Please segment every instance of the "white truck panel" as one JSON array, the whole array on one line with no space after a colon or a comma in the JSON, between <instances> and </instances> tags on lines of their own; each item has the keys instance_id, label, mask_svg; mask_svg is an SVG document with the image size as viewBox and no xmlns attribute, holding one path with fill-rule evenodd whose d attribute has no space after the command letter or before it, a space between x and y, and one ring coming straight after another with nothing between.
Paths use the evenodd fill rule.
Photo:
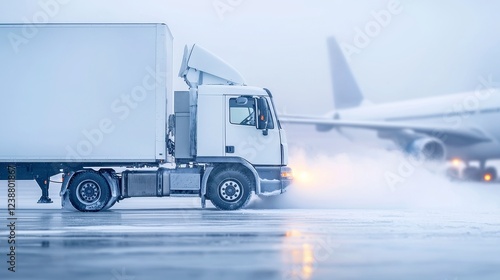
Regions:
<instances>
[{"instance_id":1,"label":"white truck panel","mask_svg":"<svg viewBox=\"0 0 500 280\"><path fill-rule=\"evenodd\" d=\"M218 96L214 95L206 95L202 94L204 86L199 88L200 94L198 97L198 112L197 135L198 140L197 143L197 156L201 157L205 156L214 157L221 157L225 156L225 98L222 94Z\"/></svg>"},{"instance_id":2,"label":"white truck panel","mask_svg":"<svg viewBox=\"0 0 500 280\"><path fill-rule=\"evenodd\" d=\"M268 135L263 135L262 130L259 130L254 126L234 124L230 122L230 114L229 110L226 110L226 132L225 141L226 145L234 147L234 152L230 153L225 153L226 156L231 157L239 157L243 158L253 165L267 165L271 166L281 164L281 152L280 148L281 140L280 133L277 125L275 116L273 115L273 120L274 128L268 130ZM226 96L226 108L229 107L230 98L237 98L238 95Z\"/></svg>"},{"instance_id":3,"label":"white truck panel","mask_svg":"<svg viewBox=\"0 0 500 280\"><path fill-rule=\"evenodd\" d=\"M2 135L0 139L0 162L62 162L67 161L96 162L151 162L166 158L165 147L166 92L172 90L172 37L166 25L160 24L50 24L30 26L36 30L36 35L20 44L14 44L16 38L22 38L26 25L0 25L0 84Z\"/></svg>"}]
</instances>

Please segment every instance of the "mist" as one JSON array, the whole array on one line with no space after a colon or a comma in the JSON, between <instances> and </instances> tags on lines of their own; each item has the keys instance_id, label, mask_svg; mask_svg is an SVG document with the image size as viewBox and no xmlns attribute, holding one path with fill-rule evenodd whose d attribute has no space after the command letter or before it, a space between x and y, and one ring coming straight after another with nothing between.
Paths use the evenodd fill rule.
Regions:
<instances>
[{"instance_id":1,"label":"mist","mask_svg":"<svg viewBox=\"0 0 500 280\"><path fill-rule=\"evenodd\" d=\"M479 82L478 77L491 77L496 82L500 76L500 51L500 38L495 35L500 25L497 14L500 4L494 1L473 3L465 0L423 1L364 0L354 1L262 1L235 1L215 0L182 2L170 0L122 1L73 0L63 1L56 11L47 12L47 1L30 0L0 1L0 20L4 23L36 23L37 14L46 13L49 23L102 22L166 22L174 37L174 71L180 67L183 48L187 44L198 43L226 60L241 72L249 85L266 87L272 90L279 112L321 115L333 109L330 66L326 41L328 37L335 36L344 49L354 74L366 98L371 101L380 102L440 95L463 91L474 90ZM443 176L444 171L422 166L414 167L409 176L401 176L399 168L407 160L405 155L396 150L388 152L384 146L377 148L369 142L367 146L324 135L331 143L322 146L322 151L311 151L303 145L295 145L290 154L290 163L296 174L296 181L279 203L284 207L370 207L377 208L496 207L497 203L490 199L491 186L451 182ZM382 27L372 36L365 31L376 21ZM312 139L296 134L288 140L305 143ZM188 89L181 79L175 79L174 90ZM367 36L364 46L356 45L356 38ZM395 184L388 183L387 174L396 174ZM351 54L346 46L354 46L357 51ZM382 20L381 14L390 15Z\"/></svg>"},{"instance_id":2,"label":"mist","mask_svg":"<svg viewBox=\"0 0 500 280\"><path fill-rule=\"evenodd\" d=\"M291 149L289 166L293 169L294 177L294 182L282 196L263 199L255 199L252 203L251 208L310 209L393 209L426 210L481 211L500 210L500 202L495 199L500 192L498 184L455 182L446 177L446 166L438 163L423 163L396 149L392 150L367 146L360 143L353 143L337 137L331 140L341 142L343 152L331 152L324 148L320 151L304 147L295 146Z\"/></svg>"},{"instance_id":3,"label":"mist","mask_svg":"<svg viewBox=\"0 0 500 280\"><path fill-rule=\"evenodd\" d=\"M61 4L57 11L49 14L49 22L73 23L78 22L167 22L174 37L174 70L179 70L184 45L197 43L223 58L241 72L249 85L269 88L274 93L278 110L299 114L321 114L333 109L330 65L326 41L328 37L335 36L347 52L346 46L354 46L358 51L349 56L349 62L361 88L367 99L376 102L385 102L474 90L479 82L478 77L492 75L495 82L500 77L499 56L500 37L496 36L500 22L497 15L500 5L498 1L473 2L465 0L424 1L392 0L325 1L286 0L264 1L191 0L187 1L159 0L132 1L60 0ZM56 0L2 0L0 4L0 23L23 23L36 21L36 15L46 9L40 4ZM381 21L384 28L376 29L361 46L355 40L383 14L387 12L391 17ZM186 86L181 79L175 79L174 90L186 90ZM394 10L389 8L394 5L398 7Z\"/></svg>"}]
</instances>

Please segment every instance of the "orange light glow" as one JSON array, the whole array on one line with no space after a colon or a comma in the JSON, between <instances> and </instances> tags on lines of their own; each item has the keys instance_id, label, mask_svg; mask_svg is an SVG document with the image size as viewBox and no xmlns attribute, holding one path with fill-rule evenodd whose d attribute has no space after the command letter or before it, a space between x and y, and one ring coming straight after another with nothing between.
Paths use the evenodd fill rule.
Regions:
<instances>
[{"instance_id":1,"label":"orange light glow","mask_svg":"<svg viewBox=\"0 0 500 280\"><path fill-rule=\"evenodd\" d=\"M283 253L285 263L289 265L289 269L286 270L286 279L292 279L311 280L315 272L317 261L315 254L315 248L312 244L300 242L300 241L304 240L306 234L296 229L293 228L285 232L285 241L288 246L284 246L285 250Z\"/></svg>"},{"instance_id":2,"label":"orange light glow","mask_svg":"<svg viewBox=\"0 0 500 280\"><path fill-rule=\"evenodd\" d=\"M310 182L310 174L308 172L304 171L300 172L299 172L296 177L296 180L301 183L306 183Z\"/></svg>"},{"instance_id":3,"label":"orange light glow","mask_svg":"<svg viewBox=\"0 0 500 280\"><path fill-rule=\"evenodd\" d=\"M302 235L300 231L294 230L289 230L291 231L287 231L285 235L287 236L285 237L300 237Z\"/></svg>"},{"instance_id":4,"label":"orange light glow","mask_svg":"<svg viewBox=\"0 0 500 280\"><path fill-rule=\"evenodd\" d=\"M484 181L488 182L492 181L492 175L490 174L485 174L483 178L484 180Z\"/></svg>"},{"instance_id":5,"label":"orange light glow","mask_svg":"<svg viewBox=\"0 0 500 280\"><path fill-rule=\"evenodd\" d=\"M302 260L304 264L312 264L314 261L314 256L312 248L313 247L309 244L303 244L303 260Z\"/></svg>"},{"instance_id":6,"label":"orange light glow","mask_svg":"<svg viewBox=\"0 0 500 280\"><path fill-rule=\"evenodd\" d=\"M291 172L284 171L281 173L281 177L284 178L293 178L293 173Z\"/></svg>"},{"instance_id":7,"label":"orange light glow","mask_svg":"<svg viewBox=\"0 0 500 280\"><path fill-rule=\"evenodd\" d=\"M314 271L315 260L312 246L309 244L303 244L303 252L302 265L302 269L301 273L302 279L311 279Z\"/></svg>"},{"instance_id":8,"label":"orange light glow","mask_svg":"<svg viewBox=\"0 0 500 280\"><path fill-rule=\"evenodd\" d=\"M462 164L462 160L461 160L458 158L454 158L452 161L452 165L456 167L460 166Z\"/></svg>"}]
</instances>

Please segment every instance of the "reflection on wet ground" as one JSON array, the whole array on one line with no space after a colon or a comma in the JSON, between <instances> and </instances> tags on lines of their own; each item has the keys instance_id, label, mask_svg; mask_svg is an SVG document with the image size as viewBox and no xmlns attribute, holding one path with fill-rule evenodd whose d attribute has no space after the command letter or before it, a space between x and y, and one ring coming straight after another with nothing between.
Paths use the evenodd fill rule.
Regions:
<instances>
[{"instance_id":1,"label":"reflection on wet ground","mask_svg":"<svg viewBox=\"0 0 500 280\"><path fill-rule=\"evenodd\" d=\"M111 279L115 280L132 279L353 279L494 279L500 279L498 246L500 239L500 220L494 212L482 214L367 210L246 210L233 212L193 209L161 210L121 210L98 213L65 212L60 210L18 210L17 238L17 273L8 273L5 261L0 269L0 279ZM1 241L2 256L7 252L7 239ZM0 236L6 236L8 232L1 229Z\"/></svg>"}]
</instances>

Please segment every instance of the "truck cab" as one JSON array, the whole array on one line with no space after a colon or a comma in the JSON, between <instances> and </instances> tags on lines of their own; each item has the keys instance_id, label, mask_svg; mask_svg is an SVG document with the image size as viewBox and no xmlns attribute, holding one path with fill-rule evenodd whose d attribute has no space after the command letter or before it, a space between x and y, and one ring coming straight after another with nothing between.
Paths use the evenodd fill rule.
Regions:
<instances>
[{"instance_id":1,"label":"truck cab","mask_svg":"<svg viewBox=\"0 0 500 280\"><path fill-rule=\"evenodd\" d=\"M288 161L288 149L285 132L282 128L276 113L272 95L269 90L262 88L247 86L239 73L226 63L207 51L196 45L190 49L186 48L180 74L190 87L189 91L175 92L175 116L175 150L174 154L177 163L193 162L210 164L217 172L222 174L228 170L239 169L242 173L246 173L253 183L251 190L260 196L269 196L284 193L291 181L291 170L287 167ZM208 193L208 197L214 202L213 197Z\"/></svg>"}]
</instances>

